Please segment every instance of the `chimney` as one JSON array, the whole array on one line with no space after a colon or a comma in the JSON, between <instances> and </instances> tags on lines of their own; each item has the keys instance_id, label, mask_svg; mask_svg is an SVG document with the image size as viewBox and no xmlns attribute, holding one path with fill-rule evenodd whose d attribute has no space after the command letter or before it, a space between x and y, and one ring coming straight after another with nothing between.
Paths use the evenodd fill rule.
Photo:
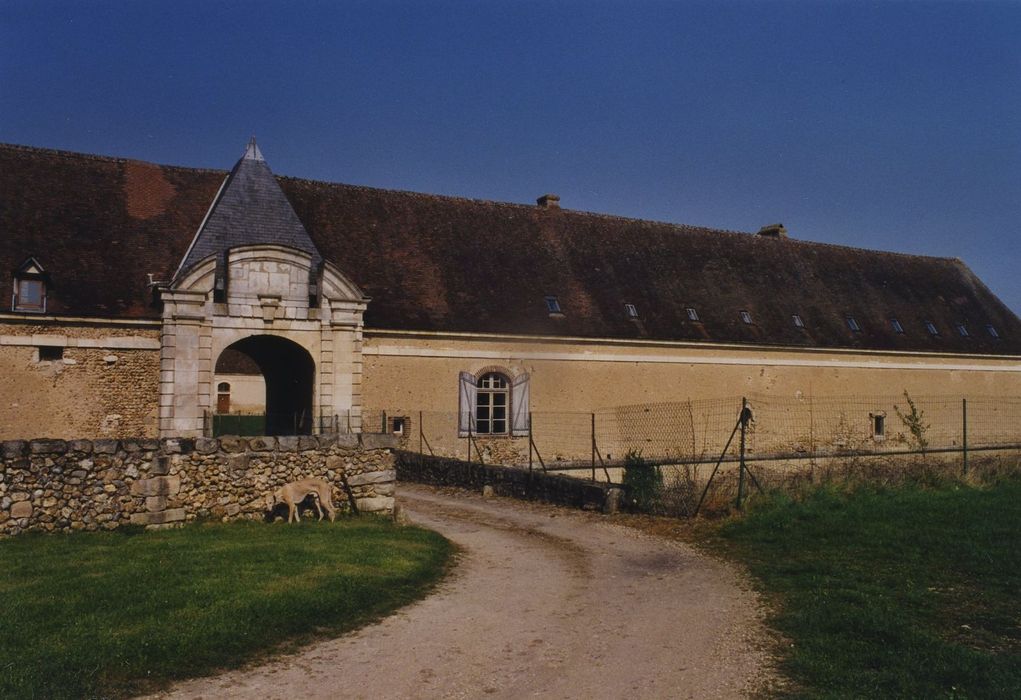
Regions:
<instances>
[{"instance_id":1,"label":"chimney","mask_svg":"<svg viewBox=\"0 0 1021 700\"><path fill-rule=\"evenodd\" d=\"M555 194L545 194L536 200L539 207L545 209L560 209L560 196Z\"/></svg>"},{"instance_id":2,"label":"chimney","mask_svg":"<svg viewBox=\"0 0 1021 700\"><path fill-rule=\"evenodd\" d=\"M764 226L758 231L758 235L760 236L772 238L788 238L788 234L786 229L782 223L777 223Z\"/></svg>"}]
</instances>

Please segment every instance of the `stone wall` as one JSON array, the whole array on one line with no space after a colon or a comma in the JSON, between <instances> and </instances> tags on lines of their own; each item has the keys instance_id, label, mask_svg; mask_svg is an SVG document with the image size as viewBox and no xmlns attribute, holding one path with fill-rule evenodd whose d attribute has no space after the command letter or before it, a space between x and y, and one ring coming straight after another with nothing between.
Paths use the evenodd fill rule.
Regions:
<instances>
[{"instance_id":1,"label":"stone wall","mask_svg":"<svg viewBox=\"0 0 1021 700\"><path fill-rule=\"evenodd\" d=\"M494 494L528 500L534 500L580 508L614 512L618 506L621 493L619 487L604 483L587 481L567 476L546 473L541 471L489 465L398 450L396 461L397 476L402 481L441 486L453 486L482 491L489 487Z\"/></svg>"},{"instance_id":2,"label":"stone wall","mask_svg":"<svg viewBox=\"0 0 1021 700\"><path fill-rule=\"evenodd\" d=\"M26 531L63 531L109 529L131 524L155 528L201 519L263 519L269 515L265 497L287 482L310 477L327 479L333 486L333 503L340 510L393 514L395 479L392 437L376 435L323 435L309 436L196 439L55 440L7 441L0 444L0 534L11 535Z\"/></svg>"},{"instance_id":3,"label":"stone wall","mask_svg":"<svg viewBox=\"0 0 1021 700\"><path fill-rule=\"evenodd\" d=\"M113 324L39 323L37 319L28 319L21 323L0 321L0 440L42 434L59 438L71 438L82 435L115 438L139 436L156 438L159 388L159 330L154 326L118 326ZM46 359L46 350L59 352L58 359Z\"/></svg>"}]
</instances>

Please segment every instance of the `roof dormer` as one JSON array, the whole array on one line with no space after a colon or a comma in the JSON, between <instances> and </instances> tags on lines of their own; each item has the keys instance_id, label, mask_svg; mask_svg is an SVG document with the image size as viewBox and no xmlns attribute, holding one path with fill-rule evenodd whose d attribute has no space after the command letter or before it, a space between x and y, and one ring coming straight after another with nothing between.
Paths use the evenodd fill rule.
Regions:
<instances>
[{"instance_id":1,"label":"roof dormer","mask_svg":"<svg viewBox=\"0 0 1021 700\"><path fill-rule=\"evenodd\" d=\"M49 276L44 267L33 257L28 257L14 272L11 310L16 312L39 313L45 313L46 309L47 291L49 284Z\"/></svg>"}]
</instances>

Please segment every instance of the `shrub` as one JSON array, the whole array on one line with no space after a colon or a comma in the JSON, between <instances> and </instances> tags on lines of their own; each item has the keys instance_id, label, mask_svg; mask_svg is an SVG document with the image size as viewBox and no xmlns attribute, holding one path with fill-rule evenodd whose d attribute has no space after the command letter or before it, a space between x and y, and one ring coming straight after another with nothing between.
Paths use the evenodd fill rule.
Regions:
<instances>
[{"instance_id":1,"label":"shrub","mask_svg":"<svg viewBox=\"0 0 1021 700\"><path fill-rule=\"evenodd\" d=\"M625 488L629 504L637 510L650 513L655 512L660 504L663 488L663 477L658 468L646 462L640 453L632 450L625 457L625 464L622 483Z\"/></svg>"}]
</instances>

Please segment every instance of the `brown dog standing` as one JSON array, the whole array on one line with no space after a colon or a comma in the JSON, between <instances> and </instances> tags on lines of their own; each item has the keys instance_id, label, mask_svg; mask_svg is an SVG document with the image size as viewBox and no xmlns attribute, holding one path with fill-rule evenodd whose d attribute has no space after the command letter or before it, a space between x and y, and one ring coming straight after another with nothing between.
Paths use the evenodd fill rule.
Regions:
<instances>
[{"instance_id":1,"label":"brown dog standing","mask_svg":"<svg viewBox=\"0 0 1021 700\"><path fill-rule=\"evenodd\" d=\"M272 494L267 496L267 504L270 509L274 508L278 503L286 503L288 507L288 524L293 520L300 521L300 517L297 510L297 505L312 493L317 497L314 499L320 522L323 518L323 506L327 510L331 522L335 520L336 511L332 503L331 485L323 479L307 478L286 484Z\"/></svg>"}]
</instances>

